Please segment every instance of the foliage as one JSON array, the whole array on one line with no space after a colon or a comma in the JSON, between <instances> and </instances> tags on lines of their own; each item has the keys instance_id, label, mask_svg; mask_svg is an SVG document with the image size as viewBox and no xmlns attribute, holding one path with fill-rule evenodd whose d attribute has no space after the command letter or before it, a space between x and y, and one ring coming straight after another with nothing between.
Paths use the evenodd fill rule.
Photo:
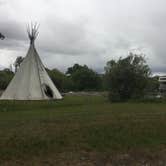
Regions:
<instances>
[{"instance_id":1,"label":"foliage","mask_svg":"<svg viewBox=\"0 0 166 166\"><path fill-rule=\"evenodd\" d=\"M53 70L46 69L46 70L48 73L53 82L60 91L63 92L68 91L73 89L73 84L72 80L63 73L61 72L57 69L51 69Z\"/></svg>"},{"instance_id":2,"label":"foliage","mask_svg":"<svg viewBox=\"0 0 166 166\"><path fill-rule=\"evenodd\" d=\"M14 63L15 71L16 73L17 71L24 59L22 56L18 56L15 61Z\"/></svg>"},{"instance_id":3,"label":"foliage","mask_svg":"<svg viewBox=\"0 0 166 166\"><path fill-rule=\"evenodd\" d=\"M60 91L62 92L86 90L100 90L102 82L102 77L95 72L91 69L90 69L86 66L74 65L72 69L72 66L70 71L70 68L66 74L65 74L57 69L46 69L46 70L53 82ZM1 70L0 85L0 89L5 89L9 83L12 77L11 76L11 73L12 73L12 76L14 75L12 72L6 72L2 71ZM16 58L18 59L16 64L20 63L21 62L21 58Z\"/></svg>"},{"instance_id":4,"label":"foliage","mask_svg":"<svg viewBox=\"0 0 166 166\"><path fill-rule=\"evenodd\" d=\"M0 34L0 39L3 40L5 39L5 37L1 32Z\"/></svg>"},{"instance_id":5,"label":"foliage","mask_svg":"<svg viewBox=\"0 0 166 166\"><path fill-rule=\"evenodd\" d=\"M121 58L117 61L112 60L108 62L107 61L107 66L105 68L106 75L107 79L107 83L109 90L109 97L111 101L125 101L134 98L139 98L144 96L147 88L148 86L150 74L151 74L150 69L146 63L145 59L143 56L130 53L126 58Z\"/></svg>"},{"instance_id":6,"label":"foliage","mask_svg":"<svg viewBox=\"0 0 166 166\"><path fill-rule=\"evenodd\" d=\"M149 77L150 73L149 67L147 66L145 61L143 57L135 55L130 54L128 57L123 59L121 57L117 62L113 60L108 62L105 68L106 74L99 74L94 71L85 65L74 64L73 66L68 68L66 73L61 72L57 69L46 69L53 82L56 86L61 92L76 91L102 91L100 90L110 91L110 98L117 101L126 100L130 98L136 98L142 95L146 92L148 93L153 92L157 92L158 88L158 80L155 78ZM11 72L4 72L5 70L0 72L1 75L0 80L0 89L5 89L10 81L14 74ZM18 69L23 60L23 57L17 57L15 64L16 71Z\"/></svg>"},{"instance_id":7,"label":"foliage","mask_svg":"<svg viewBox=\"0 0 166 166\"><path fill-rule=\"evenodd\" d=\"M5 70L0 71L0 90L2 90L6 89L6 88L13 77L14 75L14 73L8 69L3 69Z\"/></svg>"},{"instance_id":8,"label":"foliage","mask_svg":"<svg viewBox=\"0 0 166 166\"><path fill-rule=\"evenodd\" d=\"M74 83L74 89L78 91L87 90L99 90L101 87L101 79L99 75L91 69L86 66L87 65L82 66L78 64L76 64L72 67L68 68L67 72L66 72Z\"/></svg>"},{"instance_id":9,"label":"foliage","mask_svg":"<svg viewBox=\"0 0 166 166\"><path fill-rule=\"evenodd\" d=\"M88 67L86 65L82 66L78 64L74 64L73 66L68 68L66 74L67 74L71 75L77 71Z\"/></svg>"},{"instance_id":10,"label":"foliage","mask_svg":"<svg viewBox=\"0 0 166 166\"><path fill-rule=\"evenodd\" d=\"M158 82L159 78L158 76L153 76L155 77L150 77L148 80L148 85L146 89L147 93L157 94L159 89L159 80Z\"/></svg>"},{"instance_id":11,"label":"foliage","mask_svg":"<svg viewBox=\"0 0 166 166\"><path fill-rule=\"evenodd\" d=\"M63 73L56 69L51 70L47 69L47 71L52 80L59 90L64 92L69 91L73 91L90 90L96 90L100 88L101 86L101 79L99 75L91 69L89 69L86 65L82 66L78 64L76 64L72 67L69 67L65 75L64 73Z\"/></svg>"}]
</instances>

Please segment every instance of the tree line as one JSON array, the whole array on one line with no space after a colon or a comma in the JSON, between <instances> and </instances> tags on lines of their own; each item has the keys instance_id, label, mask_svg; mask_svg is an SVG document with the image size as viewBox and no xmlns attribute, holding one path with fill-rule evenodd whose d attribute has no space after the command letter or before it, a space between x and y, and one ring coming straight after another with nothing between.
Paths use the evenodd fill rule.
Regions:
<instances>
[{"instance_id":1,"label":"tree line","mask_svg":"<svg viewBox=\"0 0 166 166\"><path fill-rule=\"evenodd\" d=\"M57 69L46 69L53 82L56 86L61 92L78 91L107 91L109 95L108 95L110 100L115 102L122 101L126 101L132 99L136 99L141 98L148 94L157 93L159 85L157 77L152 77L150 68L147 64L144 56L131 53L127 57L123 58L119 58L117 61L113 60L108 61L104 69L106 71L101 75L90 68L86 65L75 64L71 67L69 67L65 73L62 72ZM9 69L5 69L0 72L0 88L1 90L5 89L15 74ZM23 60L22 56L17 58L14 64L15 68L15 73Z\"/></svg>"},{"instance_id":2,"label":"tree line","mask_svg":"<svg viewBox=\"0 0 166 166\"><path fill-rule=\"evenodd\" d=\"M76 91L101 91L103 87L102 86L102 79L103 75L101 74L99 74L88 67L89 66L84 65L74 64L73 66L68 68L66 72L64 73L55 68L54 69L50 69L46 68L46 70L53 82L56 86L61 92ZM0 89L2 90L6 89L6 88L16 72L19 68L21 63L23 60L23 58L18 57L15 62L14 64L15 68L15 72L14 72L10 69L6 68L6 69L0 71Z\"/></svg>"}]
</instances>

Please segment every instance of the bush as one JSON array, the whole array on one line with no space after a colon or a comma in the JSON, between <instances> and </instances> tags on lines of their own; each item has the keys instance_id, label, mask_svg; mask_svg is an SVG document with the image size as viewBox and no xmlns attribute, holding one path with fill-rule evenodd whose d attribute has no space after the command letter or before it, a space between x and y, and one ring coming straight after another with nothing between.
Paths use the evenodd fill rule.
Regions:
<instances>
[{"instance_id":1,"label":"bush","mask_svg":"<svg viewBox=\"0 0 166 166\"><path fill-rule=\"evenodd\" d=\"M145 60L143 56L130 53L131 54L127 57L123 59L121 58L117 61L112 60L108 62L107 61L107 66L105 67L107 84L109 91L109 99L114 102L117 101L126 101L131 99L135 99L142 98L146 93L147 89L149 85L150 74L151 74L149 66L147 65Z\"/></svg>"}]
</instances>

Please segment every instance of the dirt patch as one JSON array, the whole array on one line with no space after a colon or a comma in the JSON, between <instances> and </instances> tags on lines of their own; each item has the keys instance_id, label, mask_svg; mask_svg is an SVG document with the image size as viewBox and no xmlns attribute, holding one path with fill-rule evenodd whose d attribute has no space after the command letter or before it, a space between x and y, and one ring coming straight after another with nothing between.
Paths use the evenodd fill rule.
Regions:
<instances>
[{"instance_id":1,"label":"dirt patch","mask_svg":"<svg viewBox=\"0 0 166 166\"><path fill-rule=\"evenodd\" d=\"M107 95L107 92L103 92L93 91L82 91L78 92L70 91L72 92L64 93L64 95L71 96L69 95L73 96L71 95L76 96L103 96Z\"/></svg>"},{"instance_id":2,"label":"dirt patch","mask_svg":"<svg viewBox=\"0 0 166 166\"><path fill-rule=\"evenodd\" d=\"M70 152L66 153L52 154L50 155L46 154L46 156L39 156L34 157L30 160L24 159L25 160L20 159L12 161L4 161L0 163L0 165L7 166L11 166L9 165L16 166L27 166L31 165L50 166L56 166L54 165L63 166L165 166L166 164L166 150L163 150L159 152L145 151L134 151L126 153L114 153L110 154L102 153L88 152L74 153Z\"/></svg>"}]
</instances>

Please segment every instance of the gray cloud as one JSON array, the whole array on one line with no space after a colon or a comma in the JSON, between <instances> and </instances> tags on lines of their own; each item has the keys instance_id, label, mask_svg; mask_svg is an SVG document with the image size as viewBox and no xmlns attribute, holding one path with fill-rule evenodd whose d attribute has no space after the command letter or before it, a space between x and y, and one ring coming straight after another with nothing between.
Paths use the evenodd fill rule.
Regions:
<instances>
[{"instance_id":1,"label":"gray cloud","mask_svg":"<svg viewBox=\"0 0 166 166\"><path fill-rule=\"evenodd\" d=\"M0 0L0 4L1 6L5 4L5 0Z\"/></svg>"},{"instance_id":2,"label":"gray cloud","mask_svg":"<svg viewBox=\"0 0 166 166\"><path fill-rule=\"evenodd\" d=\"M19 41L27 39L25 37L25 32L23 26L20 25L22 24L14 21L2 21L4 20L0 21L0 26L1 24L0 28L1 30L5 35L5 37L9 40L17 40Z\"/></svg>"},{"instance_id":3,"label":"gray cloud","mask_svg":"<svg viewBox=\"0 0 166 166\"><path fill-rule=\"evenodd\" d=\"M66 68L75 63L86 64L98 71L102 73L105 63L112 58L116 59L121 56L126 56L129 50L138 49L146 54L148 64L149 64L153 72L166 72L165 64L166 62L166 51L165 46L166 40L165 36L166 32L166 25L165 20L166 16L166 12L165 8L166 4L165 0L116 0L90 0L72 0L68 1L64 0L59 1L55 0L45 1L47 0L38 0L34 1L30 0L0 0L0 31L4 33L6 37L6 40L0 42L0 66L8 66L14 58L19 55L25 56L29 43L26 32L26 24L30 21L38 21L40 24L40 32L36 44L41 57L47 67L56 67L64 71Z\"/></svg>"}]
</instances>

